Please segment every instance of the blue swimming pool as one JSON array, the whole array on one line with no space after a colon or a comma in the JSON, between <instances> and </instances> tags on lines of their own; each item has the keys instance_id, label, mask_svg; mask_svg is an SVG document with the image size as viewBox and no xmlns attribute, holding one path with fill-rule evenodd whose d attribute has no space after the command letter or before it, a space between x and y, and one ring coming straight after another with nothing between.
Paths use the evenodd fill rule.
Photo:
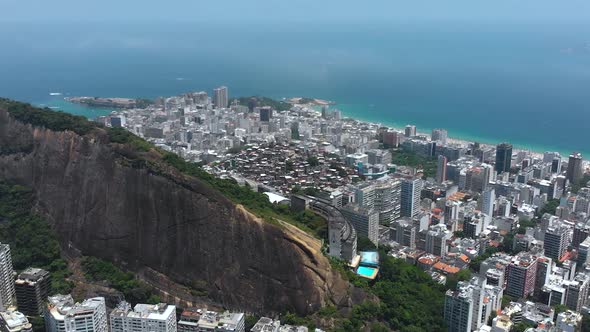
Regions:
<instances>
[{"instance_id":1,"label":"blue swimming pool","mask_svg":"<svg viewBox=\"0 0 590 332\"><path fill-rule=\"evenodd\" d=\"M371 278L373 277L376 270L375 268L363 266L359 266L356 273L364 277Z\"/></svg>"}]
</instances>

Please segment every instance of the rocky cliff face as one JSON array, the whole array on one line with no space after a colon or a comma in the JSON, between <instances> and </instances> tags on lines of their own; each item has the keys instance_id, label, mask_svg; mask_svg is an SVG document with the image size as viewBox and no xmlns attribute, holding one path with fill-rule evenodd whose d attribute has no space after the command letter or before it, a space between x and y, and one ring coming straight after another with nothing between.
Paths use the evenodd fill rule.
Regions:
<instances>
[{"instance_id":1,"label":"rocky cliff face","mask_svg":"<svg viewBox=\"0 0 590 332\"><path fill-rule=\"evenodd\" d=\"M320 242L292 226L279 226L261 221L197 179L187 177L172 170L166 170L165 174L153 172L151 167L134 165L121 155L116 148L107 143L104 133L98 132L83 136L70 132L57 132L24 124L14 120L6 111L0 111L0 178L31 187L35 192L39 210L47 216L65 248L75 248L86 254L110 260L127 269L141 273L146 271L157 272L176 282L186 285L204 285L209 297L225 306L255 312L275 312L288 310L304 314L317 309L324 304L348 305L349 286L330 266L328 260L320 253Z\"/></svg>"}]
</instances>

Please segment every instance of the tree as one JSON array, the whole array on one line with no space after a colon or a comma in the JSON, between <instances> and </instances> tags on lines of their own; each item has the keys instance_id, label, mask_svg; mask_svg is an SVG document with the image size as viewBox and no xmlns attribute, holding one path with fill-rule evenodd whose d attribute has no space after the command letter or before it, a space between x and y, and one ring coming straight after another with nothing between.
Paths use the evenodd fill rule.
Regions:
<instances>
[{"instance_id":1,"label":"tree","mask_svg":"<svg viewBox=\"0 0 590 332\"><path fill-rule=\"evenodd\" d=\"M528 329L530 328L534 328L535 327L531 324L526 322L520 322L513 327L511 331L516 332L524 332Z\"/></svg>"},{"instance_id":2,"label":"tree","mask_svg":"<svg viewBox=\"0 0 590 332\"><path fill-rule=\"evenodd\" d=\"M360 251L372 251L377 249L376 245L367 237L363 236L359 236L357 239L357 249Z\"/></svg>"},{"instance_id":3,"label":"tree","mask_svg":"<svg viewBox=\"0 0 590 332\"><path fill-rule=\"evenodd\" d=\"M493 310L492 311L488 320L487 324L488 326L492 326L493 322L493 319L496 318L497 314L497 312Z\"/></svg>"},{"instance_id":4,"label":"tree","mask_svg":"<svg viewBox=\"0 0 590 332\"><path fill-rule=\"evenodd\" d=\"M370 326L370 332L386 332L390 331L388 327L381 323L375 323Z\"/></svg>"},{"instance_id":5,"label":"tree","mask_svg":"<svg viewBox=\"0 0 590 332\"><path fill-rule=\"evenodd\" d=\"M590 180L590 176L589 174L585 174L582 179L579 180L579 181L572 185L571 190L572 193L578 193L579 189L580 189L586 186L586 185Z\"/></svg>"},{"instance_id":6,"label":"tree","mask_svg":"<svg viewBox=\"0 0 590 332\"><path fill-rule=\"evenodd\" d=\"M315 156L311 156L307 158L307 162L313 167L319 166L319 161L317 157Z\"/></svg>"},{"instance_id":7,"label":"tree","mask_svg":"<svg viewBox=\"0 0 590 332\"><path fill-rule=\"evenodd\" d=\"M556 318L559 313L569 310L570 309L566 306L562 304L557 304L559 305L555 305L553 308L555 312L555 316Z\"/></svg>"},{"instance_id":8,"label":"tree","mask_svg":"<svg viewBox=\"0 0 590 332\"><path fill-rule=\"evenodd\" d=\"M550 214L555 215L556 211L556 209L559 205L560 203L559 199L549 199L545 204L539 211L537 215L538 216L540 217L546 213Z\"/></svg>"},{"instance_id":9,"label":"tree","mask_svg":"<svg viewBox=\"0 0 590 332\"><path fill-rule=\"evenodd\" d=\"M246 331L250 331L258 321L260 318L259 316L253 315L246 315L245 320L245 329Z\"/></svg>"},{"instance_id":10,"label":"tree","mask_svg":"<svg viewBox=\"0 0 590 332\"><path fill-rule=\"evenodd\" d=\"M432 157L427 157L419 155L415 152L411 151L399 150L392 150L392 163L397 165L404 166L408 166L423 169L423 178L433 177L436 175L437 159Z\"/></svg>"},{"instance_id":11,"label":"tree","mask_svg":"<svg viewBox=\"0 0 590 332\"><path fill-rule=\"evenodd\" d=\"M286 160L285 164L286 170L285 168L286 172L290 172L294 170L294 169L293 165L294 167L293 161L289 160Z\"/></svg>"},{"instance_id":12,"label":"tree","mask_svg":"<svg viewBox=\"0 0 590 332\"><path fill-rule=\"evenodd\" d=\"M468 269L463 269L458 272L457 273L448 275L446 284L447 288L452 289L456 289L457 287L458 282L462 281L466 281L470 279L471 279L471 271Z\"/></svg>"},{"instance_id":13,"label":"tree","mask_svg":"<svg viewBox=\"0 0 590 332\"><path fill-rule=\"evenodd\" d=\"M42 332L46 331L45 327L45 323L43 317L39 316L32 316L28 318L33 328L33 332Z\"/></svg>"},{"instance_id":14,"label":"tree","mask_svg":"<svg viewBox=\"0 0 590 332\"><path fill-rule=\"evenodd\" d=\"M506 307L507 306L512 302L514 302L515 299L512 297L508 295L504 295L502 298L502 308Z\"/></svg>"},{"instance_id":15,"label":"tree","mask_svg":"<svg viewBox=\"0 0 590 332\"><path fill-rule=\"evenodd\" d=\"M61 256L60 246L55 233L44 219L34 213L33 208L34 197L31 190L22 186L6 184L0 181L0 221L0 242L10 244L13 266L18 271L23 270L28 267L35 267L42 268L50 272L51 276L50 294L63 293L69 293L73 287L73 283L67 279L71 274L67 263Z\"/></svg>"},{"instance_id":16,"label":"tree","mask_svg":"<svg viewBox=\"0 0 590 332\"><path fill-rule=\"evenodd\" d=\"M582 320L582 324L581 329L582 327L582 332L590 332L590 315L588 314L584 314Z\"/></svg>"}]
</instances>

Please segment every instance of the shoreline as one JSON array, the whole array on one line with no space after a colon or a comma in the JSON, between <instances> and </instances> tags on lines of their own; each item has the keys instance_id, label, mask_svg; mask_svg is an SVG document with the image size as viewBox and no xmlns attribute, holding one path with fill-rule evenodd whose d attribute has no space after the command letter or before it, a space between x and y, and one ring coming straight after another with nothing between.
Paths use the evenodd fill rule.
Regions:
<instances>
[{"instance_id":1,"label":"shoreline","mask_svg":"<svg viewBox=\"0 0 590 332\"><path fill-rule=\"evenodd\" d=\"M334 101L330 101L331 104L327 105L331 110L337 109L341 111L344 117L367 123L378 124L403 133L406 126L391 120L379 121L372 120L360 115L356 112L350 110L338 108L338 104ZM453 143L467 145L474 142L479 142L482 146L493 147L504 141L490 142L494 139L482 139L471 137L471 135L453 134L449 131L448 142ZM559 152L562 158L566 158L574 151L562 151L558 148L549 149L540 147L527 148L524 144L514 143L508 140L507 142L513 145L513 152L525 151L536 157L542 157L544 152L549 151L554 151ZM113 108L103 107L94 107L87 105L83 105L68 101L64 98L59 99L69 105L77 105L94 112L98 110L102 110L112 112ZM430 137L431 133L424 131L424 127L420 130L420 124L416 122L407 124L412 124L418 127L417 133L423 135ZM300 104L291 104L294 106L306 107L316 110L323 105L315 104L304 105ZM60 106L59 110L74 114L88 116L85 114L81 114L75 110L70 111L64 107ZM34 103L38 105L51 106L51 99L44 103ZM586 157L583 162L590 162ZM282 98L271 98L277 100L281 100ZM294 98L283 98L289 100ZM314 98L315 99L324 101L325 100ZM95 117L99 115L93 114ZM425 129L430 130L430 128Z\"/></svg>"},{"instance_id":2,"label":"shoreline","mask_svg":"<svg viewBox=\"0 0 590 332\"><path fill-rule=\"evenodd\" d=\"M474 137L470 135L458 134L449 132L445 127L439 127L448 131L448 142L467 145L474 142L480 143L480 145L488 147L494 147L498 144L505 142L509 143L513 145L513 152L525 151L536 157L543 157L544 152L559 152L562 158L567 158L573 151L563 151L559 148L544 148L540 146L528 147L521 143L515 143L509 140L499 140L495 142L491 142L495 139L488 138L483 139ZM367 123L376 124L404 133L405 126L390 120L386 121L377 121L363 117L356 112L336 107L331 108L341 110L343 117L344 117ZM420 124L416 122L410 122L405 125L415 125L417 128L417 134L425 135L429 137L431 136L431 132L425 132L424 129L420 130ZM590 162L588 153L580 152L587 157L583 158L584 162ZM430 128L425 128L428 130L433 130Z\"/></svg>"}]
</instances>

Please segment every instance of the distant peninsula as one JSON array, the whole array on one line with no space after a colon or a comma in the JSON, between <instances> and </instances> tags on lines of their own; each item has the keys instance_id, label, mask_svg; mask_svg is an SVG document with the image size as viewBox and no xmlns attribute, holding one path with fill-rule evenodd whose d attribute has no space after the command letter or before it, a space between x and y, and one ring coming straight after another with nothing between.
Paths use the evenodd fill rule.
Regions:
<instances>
[{"instance_id":1,"label":"distant peninsula","mask_svg":"<svg viewBox=\"0 0 590 332\"><path fill-rule=\"evenodd\" d=\"M66 97L65 100L69 102L95 107L122 108L126 109L147 107L149 105L153 103L151 100L145 99L123 98L99 97Z\"/></svg>"},{"instance_id":2,"label":"distant peninsula","mask_svg":"<svg viewBox=\"0 0 590 332\"><path fill-rule=\"evenodd\" d=\"M292 104L307 105L315 105L320 106L335 105L336 103L332 101L329 101L321 99L313 98L299 97L295 97L287 100L288 102Z\"/></svg>"}]
</instances>

